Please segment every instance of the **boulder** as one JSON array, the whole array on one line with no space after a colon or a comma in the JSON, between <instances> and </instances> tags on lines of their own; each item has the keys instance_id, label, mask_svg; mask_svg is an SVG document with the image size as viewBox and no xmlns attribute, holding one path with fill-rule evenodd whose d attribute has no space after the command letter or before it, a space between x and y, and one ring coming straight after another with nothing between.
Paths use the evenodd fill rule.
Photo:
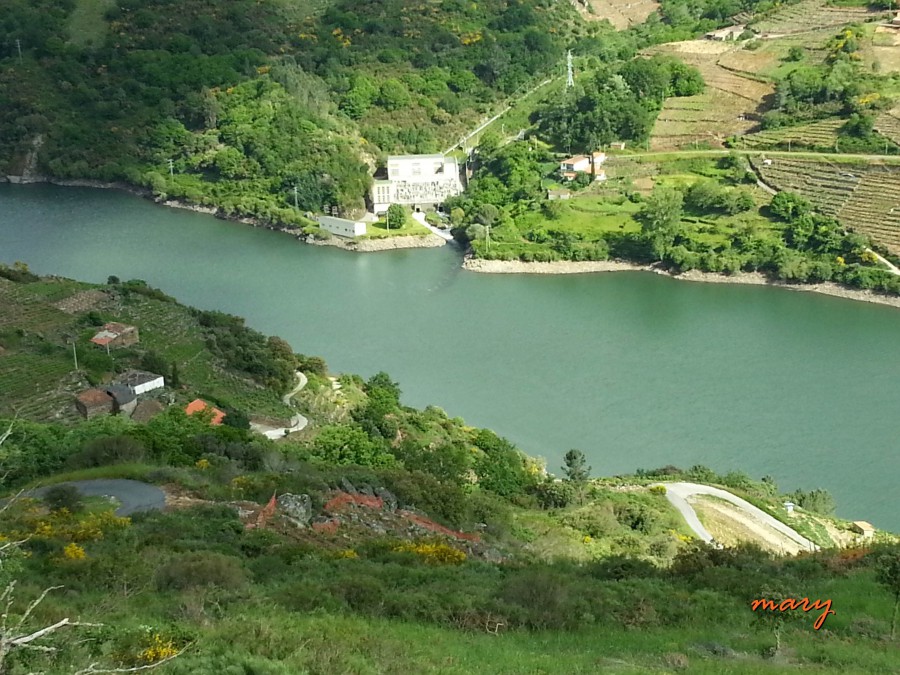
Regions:
<instances>
[{"instance_id":1,"label":"boulder","mask_svg":"<svg viewBox=\"0 0 900 675\"><path fill-rule=\"evenodd\" d=\"M299 527L304 527L308 526L312 517L312 505L310 497L305 494L297 495L286 493L277 497L277 502L279 510L290 522Z\"/></svg>"},{"instance_id":2,"label":"boulder","mask_svg":"<svg viewBox=\"0 0 900 675\"><path fill-rule=\"evenodd\" d=\"M358 491L354 485L344 476L340 481L341 489L349 494L354 495L358 494Z\"/></svg>"},{"instance_id":3,"label":"boulder","mask_svg":"<svg viewBox=\"0 0 900 675\"><path fill-rule=\"evenodd\" d=\"M398 499L394 494L385 488L380 487L375 489L374 494L382 500L384 510L393 512L398 508Z\"/></svg>"}]
</instances>

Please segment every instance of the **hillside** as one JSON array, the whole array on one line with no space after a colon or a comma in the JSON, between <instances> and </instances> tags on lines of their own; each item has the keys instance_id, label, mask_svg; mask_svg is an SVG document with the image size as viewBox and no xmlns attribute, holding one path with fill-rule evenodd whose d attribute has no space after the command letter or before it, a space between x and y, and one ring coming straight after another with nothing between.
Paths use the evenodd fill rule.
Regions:
<instances>
[{"instance_id":1,"label":"hillside","mask_svg":"<svg viewBox=\"0 0 900 675\"><path fill-rule=\"evenodd\" d=\"M179 365L180 386L163 389L164 410L146 422L120 415L35 422L56 405L41 390L65 397L53 380L103 379L111 362L83 359L77 373L41 373L34 393L17 384L16 370L0 370L5 405L20 415L0 420L0 467L13 500L0 507L0 585L16 580L10 615L17 623L31 601L37 603L15 630L37 630L65 619L105 625L57 628L39 642L53 653L14 648L0 657L4 672L94 673L88 666L129 668L157 665L164 673L431 672L634 672L638 670L708 672L893 672L899 648L888 636L894 603L891 571L900 559L896 536L881 532L866 541L833 516L834 501L821 489L782 495L770 477L757 482L736 471L721 477L703 467L642 470L631 476L590 479L581 453L569 452L559 481L492 431L469 427L435 407L418 410L401 405L399 387L383 372L369 379L329 375L321 359L292 355L309 382L297 398L310 426L276 443L238 424L210 426L210 417L187 416L175 401L194 397L202 387L220 387L222 401L240 402L247 416L266 408L286 386L275 378L248 396L246 375L262 376L267 344L283 360L291 350L246 328L238 319L192 310L137 282L90 285L55 278L37 279L19 265L2 280L0 362L36 352L54 360L52 348L93 314L141 323L141 345L111 350L113 370L148 347ZM794 556L773 555L751 544L772 548L773 537L738 513L710 512L704 500L693 501L704 523L727 548L702 545L668 499L669 481L721 486L813 540L823 550ZM99 495L134 489L108 479L141 480L165 501L165 508L118 518L107 500L59 488L36 499L19 489L70 481L102 481ZM829 598L833 613L817 623L822 612L778 614L750 609L754 598ZM233 345L257 346L256 367L238 370ZM786 498L798 505L791 517L782 506Z\"/></svg>"}]
</instances>

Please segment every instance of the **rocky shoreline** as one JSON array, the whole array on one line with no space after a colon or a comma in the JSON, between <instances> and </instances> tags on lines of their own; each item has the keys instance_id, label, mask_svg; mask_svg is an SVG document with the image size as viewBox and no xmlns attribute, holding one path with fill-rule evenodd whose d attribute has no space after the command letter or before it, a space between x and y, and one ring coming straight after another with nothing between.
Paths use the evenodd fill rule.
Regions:
<instances>
[{"instance_id":1,"label":"rocky shoreline","mask_svg":"<svg viewBox=\"0 0 900 675\"><path fill-rule=\"evenodd\" d=\"M848 288L832 282L812 284L791 284L770 280L760 273L740 273L733 275L710 273L693 270L680 274L674 274L655 265L644 265L622 261L569 261L535 262L486 260L467 257L463 264L463 268L474 272L496 274L575 274L626 271L638 271L651 272L682 281L752 285L763 285L797 291L818 293L848 299L900 308L900 296L892 296L884 295L868 290Z\"/></svg>"},{"instance_id":2,"label":"rocky shoreline","mask_svg":"<svg viewBox=\"0 0 900 675\"><path fill-rule=\"evenodd\" d=\"M409 235L383 238L365 239L345 239L333 236L328 239L323 240L308 236L304 241L309 244L320 246L331 246L355 252L373 252L417 248L431 248L443 246L448 242L433 233L426 235Z\"/></svg>"}]
</instances>

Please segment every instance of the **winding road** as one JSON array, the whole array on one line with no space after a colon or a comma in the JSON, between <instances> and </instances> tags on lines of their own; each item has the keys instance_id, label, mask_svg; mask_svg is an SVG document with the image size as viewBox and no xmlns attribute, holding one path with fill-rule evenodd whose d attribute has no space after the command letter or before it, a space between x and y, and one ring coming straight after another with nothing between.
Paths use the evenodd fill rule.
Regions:
<instances>
[{"instance_id":1,"label":"winding road","mask_svg":"<svg viewBox=\"0 0 900 675\"><path fill-rule=\"evenodd\" d=\"M25 492L24 496L39 498L43 497L49 490L60 485L73 486L84 496L114 497L120 504L115 513L119 516L128 516L140 511L161 510L165 507L165 493L156 486L138 481L126 479L98 479L66 482L39 488Z\"/></svg>"},{"instance_id":2,"label":"winding road","mask_svg":"<svg viewBox=\"0 0 900 675\"><path fill-rule=\"evenodd\" d=\"M687 500L691 497L697 495L709 495L729 502L740 509L753 520L784 535L796 543L805 550L813 551L820 549L817 545L777 519L741 498L725 490L705 485L681 482L657 483L666 487L666 496L670 503L681 513L688 525L700 539L707 543L713 542L713 538L700 521L695 510Z\"/></svg>"},{"instance_id":3,"label":"winding road","mask_svg":"<svg viewBox=\"0 0 900 675\"><path fill-rule=\"evenodd\" d=\"M275 440L281 438L290 433L302 430L308 425L308 419L298 412L290 420L292 426L286 427L273 427L266 425L254 423L251 424L251 429L264 435L271 440ZM297 383L294 389L285 395L282 399L283 404L290 407L292 398L303 389L308 384L308 379L306 375L300 371L296 371Z\"/></svg>"}]
</instances>

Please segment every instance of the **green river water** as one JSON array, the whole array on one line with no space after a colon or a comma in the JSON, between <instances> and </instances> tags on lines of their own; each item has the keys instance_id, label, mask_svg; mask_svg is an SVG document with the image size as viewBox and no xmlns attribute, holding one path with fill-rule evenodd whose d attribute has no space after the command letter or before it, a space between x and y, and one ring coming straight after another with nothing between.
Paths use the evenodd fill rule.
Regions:
<instances>
[{"instance_id":1,"label":"green river water","mask_svg":"<svg viewBox=\"0 0 900 675\"><path fill-rule=\"evenodd\" d=\"M360 254L303 245L288 236L181 210L166 209L127 194L89 189L0 185L0 262L27 261L33 270L102 283L110 275L142 279L189 304L244 316L255 329L284 337L300 352L324 356L333 370L369 375L383 369L402 384L404 403L417 406L433 403L475 425L490 427L558 470L562 455L573 446L586 451L595 474L606 475L665 465L705 464L718 471L741 470L755 477L771 474L783 489L824 487L836 496L839 514L900 532L900 311L887 307L765 287L688 283L640 272L560 276L481 275L460 270L461 252L452 248Z\"/></svg>"}]
</instances>

